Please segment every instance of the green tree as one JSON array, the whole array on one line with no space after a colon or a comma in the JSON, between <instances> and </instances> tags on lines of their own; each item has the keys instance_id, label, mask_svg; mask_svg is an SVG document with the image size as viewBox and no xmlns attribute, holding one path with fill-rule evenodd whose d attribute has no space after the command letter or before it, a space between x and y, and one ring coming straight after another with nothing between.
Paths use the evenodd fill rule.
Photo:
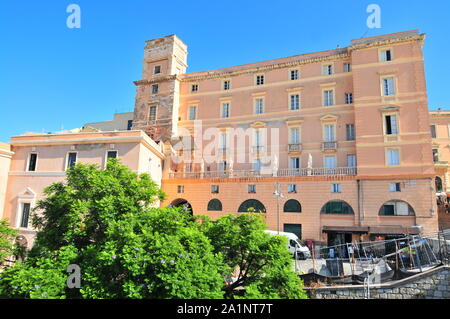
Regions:
<instances>
[{"instance_id":1,"label":"green tree","mask_svg":"<svg viewBox=\"0 0 450 319\"><path fill-rule=\"evenodd\" d=\"M287 238L280 236L271 236L264 232L265 226L262 214L247 213L236 216L231 215L222 217L214 222L203 220L201 227L213 244L215 253L221 253L224 257L224 261L227 267L226 271L231 280L229 285L224 288L226 298L242 297L247 298L300 299L307 298L302 288L303 284L293 269L293 262L287 247Z\"/></svg>"},{"instance_id":2,"label":"green tree","mask_svg":"<svg viewBox=\"0 0 450 319\"><path fill-rule=\"evenodd\" d=\"M20 298L217 298L223 297L222 256L214 253L208 238L201 232L192 216L180 208L155 208L155 202L164 198L164 194L147 174L137 175L115 160L110 160L105 171L94 165L77 164L74 169L69 170L66 182L54 183L45 190L46 199L39 201L33 216L33 225L38 231L34 246L26 261L8 269L3 273L0 282L0 296ZM81 289L70 289L66 287L67 268L71 263L81 267Z\"/></svg>"},{"instance_id":3,"label":"green tree","mask_svg":"<svg viewBox=\"0 0 450 319\"><path fill-rule=\"evenodd\" d=\"M17 235L17 231L9 226L8 222L5 220L0 220L0 264L3 263L5 259L13 254L14 250L14 239Z\"/></svg>"}]
</instances>

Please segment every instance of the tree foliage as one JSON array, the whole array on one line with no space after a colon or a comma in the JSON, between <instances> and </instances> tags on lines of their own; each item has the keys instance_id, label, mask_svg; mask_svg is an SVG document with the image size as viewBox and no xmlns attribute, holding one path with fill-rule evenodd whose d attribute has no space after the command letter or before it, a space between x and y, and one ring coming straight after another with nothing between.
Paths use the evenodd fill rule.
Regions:
<instances>
[{"instance_id":1,"label":"tree foliage","mask_svg":"<svg viewBox=\"0 0 450 319\"><path fill-rule=\"evenodd\" d=\"M5 220L0 220L0 264L9 256L13 254L14 250L14 239L17 235L17 231L9 226L8 222Z\"/></svg>"},{"instance_id":2,"label":"tree foliage","mask_svg":"<svg viewBox=\"0 0 450 319\"><path fill-rule=\"evenodd\" d=\"M193 217L189 212L177 207L157 208L157 202L165 196L156 183L146 174L135 174L116 160L109 160L107 167L103 170L94 165L78 164L68 172L65 182L54 183L45 189L45 199L39 201L33 216L33 225L38 231L34 246L25 261L7 269L0 274L0 297L13 298L231 298L238 296L237 287L246 287L246 294L242 297L263 298L302 298L301 283L293 271L290 257L282 238L272 237L264 233L264 225L261 220L250 215L236 217L226 216L214 222L205 217ZM67 266L77 264L81 270L81 289L68 289L66 282L68 277ZM243 271L239 282L230 285L224 282L239 265Z\"/></svg>"}]
</instances>

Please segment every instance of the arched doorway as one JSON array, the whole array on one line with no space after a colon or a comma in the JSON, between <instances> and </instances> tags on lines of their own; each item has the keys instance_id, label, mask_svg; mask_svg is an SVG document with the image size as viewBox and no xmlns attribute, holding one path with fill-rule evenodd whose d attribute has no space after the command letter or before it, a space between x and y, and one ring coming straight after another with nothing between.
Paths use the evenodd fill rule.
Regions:
<instances>
[{"instance_id":1,"label":"arched doorway","mask_svg":"<svg viewBox=\"0 0 450 319\"><path fill-rule=\"evenodd\" d=\"M183 207L184 210L189 211L193 216L193 210L191 204L186 200L182 198L178 198L178 199L173 200L169 206L172 207Z\"/></svg>"}]
</instances>

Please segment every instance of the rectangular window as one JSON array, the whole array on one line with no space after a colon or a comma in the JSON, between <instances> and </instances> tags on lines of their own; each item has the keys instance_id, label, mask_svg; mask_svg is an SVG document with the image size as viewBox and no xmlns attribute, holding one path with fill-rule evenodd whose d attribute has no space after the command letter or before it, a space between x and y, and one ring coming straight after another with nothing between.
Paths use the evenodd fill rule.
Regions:
<instances>
[{"instance_id":1,"label":"rectangular window","mask_svg":"<svg viewBox=\"0 0 450 319\"><path fill-rule=\"evenodd\" d=\"M195 84L191 85L191 92L197 92L198 90L198 84Z\"/></svg>"},{"instance_id":2,"label":"rectangular window","mask_svg":"<svg viewBox=\"0 0 450 319\"><path fill-rule=\"evenodd\" d=\"M133 121L134 120L128 120L127 125L127 130L131 130L132 129Z\"/></svg>"},{"instance_id":3,"label":"rectangular window","mask_svg":"<svg viewBox=\"0 0 450 319\"><path fill-rule=\"evenodd\" d=\"M325 167L328 168L335 168L336 166L336 157L334 156L325 156Z\"/></svg>"},{"instance_id":4,"label":"rectangular window","mask_svg":"<svg viewBox=\"0 0 450 319\"><path fill-rule=\"evenodd\" d=\"M223 162L219 162L219 171L224 172L227 170L227 162L225 161L221 161Z\"/></svg>"},{"instance_id":5,"label":"rectangular window","mask_svg":"<svg viewBox=\"0 0 450 319\"><path fill-rule=\"evenodd\" d=\"M288 187L288 193L297 193L297 185L295 184L289 184Z\"/></svg>"},{"instance_id":6,"label":"rectangular window","mask_svg":"<svg viewBox=\"0 0 450 319\"><path fill-rule=\"evenodd\" d=\"M221 117L224 118L228 118L230 115L230 104L228 103L222 103L222 108Z\"/></svg>"},{"instance_id":7,"label":"rectangular window","mask_svg":"<svg viewBox=\"0 0 450 319\"><path fill-rule=\"evenodd\" d=\"M290 144L299 144L300 142L300 128L290 128Z\"/></svg>"},{"instance_id":8,"label":"rectangular window","mask_svg":"<svg viewBox=\"0 0 450 319\"><path fill-rule=\"evenodd\" d=\"M291 70L290 73L290 80L298 80L299 78L299 71L297 70Z\"/></svg>"},{"instance_id":9,"label":"rectangular window","mask_svg":"<svg viewBox=\"0 0 450 319\"><path fill-rule=\"evenodd\" d=\"M68 152L67 169L71 169L75 166L77 159L77 153L74 152L70 152L69 154Z\"/></svg>"},{"instance_id":10,"label":"rectangular window","mask_svg":"<svg viewBox=\"0 0 450 319\"><path fill-rule=\"evenodd\" d=\"M331 124L328 124L324 126L325 133L324 140L326 142L334 142L336 141L335 136L335 125Z\"/></svg>"},{"instance_id":11,"label":"rectangular window","mask_svg":"<svg viewBox=\"0 0 450 319\"><path fill-rule=\"evenodd\" d=\"M436 125L432 125L430 126L431 134L432 138L436 138L437 137L436 130Z\"/></svg>"},{"instance_id":12,"label":"rectangular window","mask_svg":"<svg viewBox=\"0 0 450 319\"><path fill-rule=\"evenodd\" d=\"M256 99L255 100L255 114L262 114L264 111L264 99L260 98Z\"/></svg>"},{"instance_id":13,"label":"rectangular window","mask_svg":"<svg viewBox=\"0 0 450 319\"><path fill-rule=\"evenodd\" d=\"M29 203L23 203L22 206L22 213L20 225L21 228L27 228L29 227L30 217L30 212L31 204Z\"/></svg>"},{"instance_id":14,"label":"rectangular window","mask_svg":"<svg viewBox=\"0 0 450 319\"><path fill-rule=\"evenodd\" d=\"M156 119L156 115L157 107L155 106L150 106L149 113L149 120L151 121L155 121Z\"/></svg>"},{"instance_id":15,"label":"rectangular window","mask_svg":"<svg viewBox=\"0 0 450 319\"><path fill-rule=\"evenodd\" d=\"M184 193L184 185L178 185L177 188L177 193Z\"/></svg>"},{"instance_id":16,"label":"rectangular window","mask_svg":"<svg viewBox=\"0 0 450 319\"><path fill-rule=\"evenodd\" d=\"M344 63L344 72L350 72L352 71L351 64L349 63Z\"/></svg>"},{"instance_id":17,"label":"rectangular window","mask_svg":"<svg viewBox=\"0 0 450 319\"><path fill-rule=\"evenodd\" d=\"M256 193L256 186L255 184L252 184L248 185L248 193Z\"/></svg>"},{"instance_id":18,"label":"rectangular window","mask_svg":"<svg viewBox=\"0 0 450 319\"><path fill-rule=\"evenodd\" d=\"M396 135L398 134L398 130L397 117L396 115L386 115L385 118L385 134L388 135Z\"/></svg>"},{"instance_id":19,"label":"rectangular window","mask_svg":"<svg viewBox=\"0 0 450 319\"><path fill-rule=\"evenodd\" d=\"M332 184L332 193L341 193L341 184Z\"/></svg>"},{"instance_id":20,"label":"rectangular window","mask_svg":"<svg viewBox=\"0 0 450 319\"><path fill-rule=\"evenodd\" d=\"M264 83L264 75L257 75L256 78L256 85L263 85Z\"/></svg>"},{"instance_id":21,"label":"rectangular window","mask_svg":"<svg viewBox=\"0 0 450 319\"><path fill-rule=\"evenodd\" d=\"M226 90L230 90L231 86L231 81L229 80L227 80L223 82L223 89Z\"/></svg>"},{"instance_id":22,"label":"rectangular window","mask_svg":"<svg viewBox=\"0 0 450 319\"><path fill-rule=\"evenodd\" d=\"M211 193L216 194L220 193L219 192L219 185L212 185L211 188Z\"/></svg>"},{"instance_id":23,"label":"rectangular window","mask_svg":"<svg viewBox=\"0 0 450 319\"><path fill-rule=\"evenodd\" d=\"M345 104L353 104L353 94L351 93L345 93Z\"/></svg>"},{"instance_id":24,"label":"rectangular window","mask_svg":"<svg viewBox=\"0 0 450 319\"><path fill-rule=\"evenodd\" d=\"M355 140L355 129L354 124L347 124L346 127L346 139L347 141L351 141Z\"/></svg>"},{"instance_id":25,"label":"rectangular window","mask_svg":"<svg viewBox=\"0 0 450 319\"><path fill-rule=\"evenodd\" d=\"M356 155L347 155L347 167L356 167Z\"/></svg>"},{"instance_id":26,"label":"rectangular window","mask_svg":"<svg viewBox=\"0 0 450 319\"><path fill-rule=\"evenodd\" d=\"M390 183L390 192L401 192L401 183Z\"/></svg>"},{"instance_id":27,"label":"rectangular window","mask_svg":"<svg viewBox=\"0 0 450 319\"><path fill-rule=\"evenodd\" d=\"M323 75L329 75L333 74L333 65L331 64L326 64L328 65L323 65Z\"/></svg>"},{"instance_id":28,"label":"rectangular window","mask_svg":"<svg viewBox=\"0 0 450 319\"><path fill-rule=\"evenodd\" d=\"M433 162L439 162L439 153L438 149L433 149L432 152L433 158Z\"/></svg>"},{"instance_id":29,"label":"rectangular window","mask_svg":"<svg viewBox=\"0 0 450 319\"><path fill-rule=\"evenodd\" d=\"M113 159L117 158L117 156L118 152L116 151L108 151L107 154L107 159Z\"/></svg>"},{"instance_id":30,"label":"rectangular window","mask_svg":"<svg viewBox=\"0 0 450 319\"><path fill-rule=\"evenodd\" d=\"M159 90L159 85L157 84L153 84L152 87L152 94L157 94Z\"/></svg>"},{"instance_id":31,"label":"rectangular window","mask_svg":"<svg viewBox=\"0 0 450 319\"><path fill-rule=\"evenodd\" d=\"M390 77L392 78L384 78L383 81L383 90L384 96L391 96L395 95L395 93L394 78Z\"/></svg>"},{"instance_id":32,"label":"rectangular window","mask_svg":"<svg viewBox=\"0 0 450 319\"><path fill-rule=\"evenodd\" d=\"M290 110L299 110L300 108L300 95L298 94L292 94L294 95L290 95Z\"/></svg>"},{"instance_id":33,"label":"rectangular window","mask_svg":"<svg viewBox=\"0 0 450 319\"><path fill-rule=\"evenodd\" d=\"M35 171L36 171L37 160L37 156L39 156L35 153L31 153L29 156L28 171L32 172Z\"/></svg>"},{"instance_id":34,"label":"rectangular window","mask_svg":"<svg viewBox=\"0 0 450 319\"><path fill-rule=\"evenodd\" d=\"M197 112L197 107L195 106L190 106L189 109L189 120L196 120Z\"/></svg>"},{"instance_id":35,"label":"rectangular window","mask_svg":"<svg viewBox=\"0 0 450 319\"><path fill-rule=\"evenodd\" d=\"M154 69L154 74L160 74L161 72L161 66L157 65L159 66L155 66Z\"/></svg>"},{"instance_id":36,"label":"rectangular window","mask_svg":"<svg viewBox=\"0 0 450 319\"><path fill-rule=\"evenodd\" d=\"M334 90L325 90L324 92L323 90L324 98L324 106L330 106L334 105L334 100L333 96L334 94Z\"/></svg>"},{"instance_id":37,"label":"rectangular window","mask_svg":"<svg viewBox=\"0 0 450 319\"><path fill-rule=\"evenodd\" d=\"M391 50L382 50L381 53L381 62L385 62L393 60L392 59L392 57Z\"/></svg>"},{"instance_id":38,"label":"rectangular window","mask_svg":"<svg viewBox=\"0 0 450 319\"><path fill-rule=\"evenodd\" d=\"M290 160L290 168L293 169L299 169L300 167L300 158L298 157L292 157Z\"/></svg>"},{"instance_id":39,"label":"rectangular window","mask_svg":"<svg viewBox=\"0 0 450 319\"><path fill-rule=\"evenodd\" d=\"M400 165L399 156L399 150L395 150L391 149L389 150L387 155L388 159L388 165L392 166L399 165Z\"/></svg>"}]
</instances>

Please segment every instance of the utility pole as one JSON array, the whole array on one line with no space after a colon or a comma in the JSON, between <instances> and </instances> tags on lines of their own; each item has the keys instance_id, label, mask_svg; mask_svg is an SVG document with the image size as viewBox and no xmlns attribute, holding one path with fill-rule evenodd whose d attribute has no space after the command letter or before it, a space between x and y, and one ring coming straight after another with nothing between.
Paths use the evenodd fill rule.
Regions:
<instances>
[{"instance_id":1,"label":"utility pole","mask_svg":"<svg viewBox=\"0 0 450 319\"><path fill-rule=\"evenodd\" d=\"M280 191L279 186L280 186L278 182L276 182L275 189L275 190L273 194L277 199L277 229L278 235L280 232L280 219L279 204L279 200L280 198L284 198L284 195L280 193Z\"/></svg>"}]
</instances>

